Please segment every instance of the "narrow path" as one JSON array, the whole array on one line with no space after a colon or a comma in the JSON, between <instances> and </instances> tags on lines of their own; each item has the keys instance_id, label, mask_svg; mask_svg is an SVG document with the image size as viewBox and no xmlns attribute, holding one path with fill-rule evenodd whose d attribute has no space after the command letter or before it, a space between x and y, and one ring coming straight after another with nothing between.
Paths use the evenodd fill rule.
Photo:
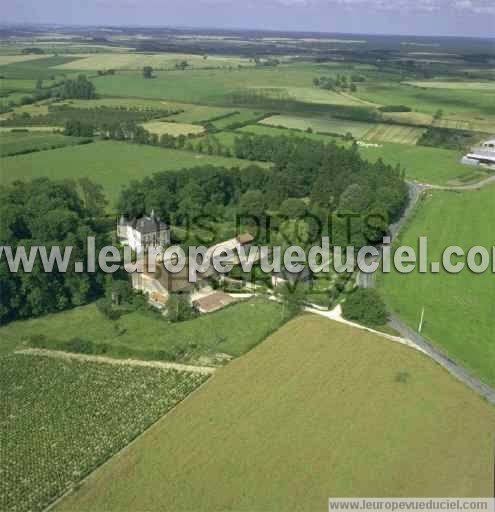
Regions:
<instances>
[{"instance_id":1,"label":"narrow path","mask_svg":"<svg viewBox=\"0 0 495 512\"><path fill-rule=\"evenodd\" d=\"M108 357L65 352L61 351L44 349L33 349L26 349L18 350L14 352L16 354L51 357L60 359L84 361L116 365L125 365L166 369L205 374L213 374L217 369L212 367L188 365L170 362L152 361L148 361L132 359L116 359Z\"/></svg>"}]
</instances>

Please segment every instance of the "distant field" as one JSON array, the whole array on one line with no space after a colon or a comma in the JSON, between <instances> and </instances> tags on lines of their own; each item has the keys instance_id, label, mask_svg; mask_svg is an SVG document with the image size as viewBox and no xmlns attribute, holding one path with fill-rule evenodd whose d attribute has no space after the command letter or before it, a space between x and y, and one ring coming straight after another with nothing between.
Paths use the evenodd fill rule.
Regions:
<instances>
[{"instance_id":1,"label":"distant field","mask_svg":"<svg viewBox=\"0 0 495 512\"><path fill-rule=\"evenodd\" d=\"M184 110L184 112L173 116L170 118L180 122L191 123L203 123L215 118L228 114L233 113L236 109L224 107L216 107L200 105L177 103L162 101L161 104L166 108L178 108Z\"/></svg>"},{"instance_id":2,"label":"distant field","mask_svg":"<svg viewBox=\"0 0 495 512\"><path fill-rule=\"evenodd\" d=\"M476 172L475 168L461 164L460 160L462 156L460 152L445 149L406 145L407 144L379 143L381 147L361 148L359 150L363 157L372 161L382 158L384 162L395 166L398 164L406 170L406 177L420 182L434 184L445 184L460 177L464 178L469 176Z\"/></svg>"},{"instance_id":3,"label":"distant field","mask_svg":"<svg viewBox=\"0 0 495 512\"><path fill-rule=\"evenodd\" d=\"M303 130L310 128L315 132L342 134L351 133L356 137L362 137L373 125L366 123L322 117L311 117L280 115L274 115L259 122L262 124L272 126L280 126L288 128Z\"/></svg>"},{"instance_id":4,"label":"distant field","mask_svg":"<svg viewBox=\"0 0 495 512\"><path fill-rule=\"evenodd\" d=\"M238 109L238 112L233 115L212 122L217 129L224 129L234 124L239 123L243 123L252 121L263 116L263 112L246 109Z\"/></svg>"},{"instance_id":5,"label":"distant field","mask_svg":"<svg viewBox=\"0 0 495 512\"><path fill-rule=\"evenodd\" d=\"M378 141L396 143L415 145L416 143L426 130L425 128L421 128L405 126L384 124L377 124L364 135L364 139L368 141Z\"/></svg>"},{"instance_id":6,"label":"distant field","mask_svg":"<svg viewBox=\"0 0 495 512\"><path fill-rule=\"evenodd\" d=\"M56 179L87 177L92 179L103 186L112 204L117 198L122 187L128 185L131 179L140 179L159 171L169 171L203 165L234 166L244 167L253 163L243 160L214 156L200 155L184 151L112 141L100 141L90 145L78 146L52 151L16 156L5 160L0 167L0 182L5 183L10 181L44 176Z\"/></svg>"},{"instance_id":7,"label":"distant field","mask_svg":"<svg viewBox=\"0 0 495 512\"><path fill-rule=\"evenodd\" d=\"M153 121L142 124L142 126L147 130L152 133L159 135L168 134L177 137L181 135L198 134L203 132L204 128L201 126L191 124L183 123L179 123L160 121Z\"/></svg>"},{"instance_id":8,"label":"distant field","mask_svg":"<svg viewBox=\"0 0 495 512\"><path fill-rule=\"evenodd\" d=\"M387 112L382 114L383 120L388 120L399 123L403 123L412 125L429 126L433 123L433 115L419 112Z\"/></svg>"},{"instance_id":9,"label":"distant field","mask_svg":"<svg viewBox=\"0 0 495 512\"><path fill-rule=\"evenodd\" d=\"M397 314L412 327L417 327L423 306L425 310L425 320L423 334L489 384L495 386L495 348L494 339L495 317L494 313L495 279L490 274L475 274L467 270L458 274L450 274L444 271L437 274L415 272L408 274L392 273L380 276L379 285L390 309ZM474 246L483 246L487 248L493 246L493 227L495 223L494 197L495 187L491 186L478 191L458 193L436 191L429 193L401 238L401 244L416 247L419 236L428 236L429 261L440 261L442 250L452 245L463 247L465 251Z\"/></svg>"},{"instance_id":10,"label":"distant field","mask_svg":"<svg viewBox=\"0 0 495 512\"><path fill-rule=\"evenodd\" d=\"M313 512L328 510L328 496L492 496L492 447L495 410L419 352L311 314L293 320L245 356L229 364L128 448L94 473L84 484L55 508L60 512L99 510L119 512L126 509L153 511L173 510L177 512L222 510L274 512L292 510Z\"/></svg>"},{"instance_id":11,"label":"distant field","mask_svg":"<svg viewBox=\"0 0 495 512\"><path fill-rule=\"evenodd\" d=\"M0 358L0 381L2 392L0 396L0 458L2 462L2 477L0 481L0 509L4 511L39 512L126 445L184 398L205 380L205 375L159 369L62 360L30 355L8 355Z\"/></svg>"},{"instance_id":12,"label":"distant field","mask_svg":"<svg viewBox=\"0 0 495 512\"><path fill-rule=\"evenodd\" d=\"M0 156L15 155L23 152L38 151L63 147L80 143L84 139L76 137L69 137L59 134L47 134L40 131L34 132L0 132Z\"/></svg>"},{"instance_id":13,"label":"distant field","mask_svg":"<svg viewBox=\"0 0 495 512\"><path fill-rule=\"evenodd\" d=\"M324 91L312 85L312 79L323 71L317 65L280 65L275 67L244 69L203 69L180 71L157 71L156 78L149 80L144 79L141 72L129 71L121 71L116 74L99 77L94 80L98 93L109 96L155 98L186 103L223 104L227 106L232 103L237 104L236 95L248 95L280 99L294 99L312 104L317 103L362 106L362 100L330 91Z\"/></svg>"},{"instance_id":14,"label":"distant field","mask_svg":"<svg viewBox=\"0 0 495 512\"><path fill-rule=\"evenodd\" d=\"M410 85L384 82L369 82L359 87L355 95L363 99L385 105L405 105L416 111L428 114L434 114L440 109L446 114L468 114L468 117L480 117L487 120L495 119L495 105L493 101L493 90L443 89L436 89L432 88L424 89Z\"/></svg>"},{"instance_id":15,"label":"distant field","mask_svg":"<svg viewBox=\"0 0 495 512\"><path fill-rule=\"evenodd\" d=\"M176 323L169 323L165 319L137 311L122 316L118 322L123 334L116 332L114 323L102 315L93 304L31 320L14 322L0 329L1 344L0 351L9 351L27 341L34 335L43 335L50 340L64 342L71 340L75 335L98 344L104 343L108 345L107 355L126 358L161 359L156 354L161 351L170 351L175 348L184 348L188 352L192 352L189 359L205 357L219 353L225 353L235 357L244 353L260 342L271 332L283 323L282 306L275 302L264 299L255 299L235 304L222 310L187 321ZM195 351L189 346L193 343L197 344Z\"/></svg>"},{"instance_id":16,"label":"distant field","mask_svg":"<svg viewBox=\"0 0 495 512\"><path fill-rule=\"evenodd\" d=\"M447 81L431 80L429 81L412 81L404 82L405 84L412 85L418 87L425 88L442 89L467 90L465 89L473 90L490 91L495 93L495 82L480 82L465 80L467 81Z\"/></svg>"},{"instance_id":17,"label":"distant field","mask_svg":"<svg viewBox=\"0 0 495 512\"><path fill-rule=\"evenodd\" d=\"M257 124L249 125L236 130L234 133L238 134L247 133L255 135L280 136L301 137L308 138L312 140L317 140L325 142L331 142L335 140L333 136L316 133L307 133L309 132L293 129L279 128L260 123Z\"/></svg>"},{"instance_id":18,"label":"distant field","mask_svg":"<svg viewBox=\"0 0 495 512\"><path fill-rule=\"evenodd\" d=\"M176 64L187 61L189 65L195 68L236 66L241 65L252 66L248 59L237 57L210 57L204 58L200 55L169 53L150 54L146 53L141 54L137 53L113 53L107 54L102 53L98 54L90 54L72 62L56 66L57 69L74 70L95 70L116 69L141 70L145 66L151 66L157 69L174 69Z\"/></svg>"},{"instance_id":19,"label":"distant field","mask_svg":"<svg viewBox=\"0 0 495 512\"><path fill-rule=\"evenodd\" d=\"M38 59L43 59L47 57L47 54L37 55L32 54L28 55L21 54L15 55L0 55L0 66L8 64L17 63L19 62L30 61Z\"/></svg>"}]
</instances>

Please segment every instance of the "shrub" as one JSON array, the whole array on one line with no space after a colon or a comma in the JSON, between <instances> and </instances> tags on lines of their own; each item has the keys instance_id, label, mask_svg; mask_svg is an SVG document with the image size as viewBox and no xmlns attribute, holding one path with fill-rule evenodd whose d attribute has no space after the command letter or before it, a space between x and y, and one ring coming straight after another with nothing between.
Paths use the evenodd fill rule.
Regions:
<instances>
[{"instance_id":1,"label":"shrub","mask_svg":"<svg viewBox=\"0 0 495 512\"><path fill-rule=\"evenodd\" d=\"M374 289L358 289L349 294L342 307L343 316L348 320L357 322L369 326L374 327L384 325L387 321L388 317L385 305L379 294Z\"/></svg>"}]
</instances>

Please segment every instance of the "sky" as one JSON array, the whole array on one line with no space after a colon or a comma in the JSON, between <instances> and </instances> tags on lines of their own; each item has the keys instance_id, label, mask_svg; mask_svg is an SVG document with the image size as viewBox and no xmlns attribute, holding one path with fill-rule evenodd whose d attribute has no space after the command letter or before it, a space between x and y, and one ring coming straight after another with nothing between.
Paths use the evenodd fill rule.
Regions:
<instances>
[{"instance_id":1,"label":"sky","mask_svg":"<svg viewBox=\"0 0 495 512\"><path fill-rule=\"evenodd\" d=\"M2 23L50 23L88 25L142 25L225 28L240 28L348 33L495 37L495 0L84 0L6 0L2 9Z\"/></svg>"}]
</instances>

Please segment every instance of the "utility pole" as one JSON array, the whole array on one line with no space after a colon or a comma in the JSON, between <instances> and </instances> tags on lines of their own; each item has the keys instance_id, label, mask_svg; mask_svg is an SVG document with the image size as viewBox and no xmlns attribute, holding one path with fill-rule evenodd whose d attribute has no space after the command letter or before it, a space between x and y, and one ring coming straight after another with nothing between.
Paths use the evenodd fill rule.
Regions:
<instances>
[{"instance_id":1,"label":"utility pole","mask_svg":"<svg viewBox=\"0 0 495 512\"><path fill-rule=\"evenodd\" d=\"M423 305L421 316L420 322L418 328L418 332L420 335L423 327L424 319L424 315L425 309Z\"/></svg>"}]
</instances>

